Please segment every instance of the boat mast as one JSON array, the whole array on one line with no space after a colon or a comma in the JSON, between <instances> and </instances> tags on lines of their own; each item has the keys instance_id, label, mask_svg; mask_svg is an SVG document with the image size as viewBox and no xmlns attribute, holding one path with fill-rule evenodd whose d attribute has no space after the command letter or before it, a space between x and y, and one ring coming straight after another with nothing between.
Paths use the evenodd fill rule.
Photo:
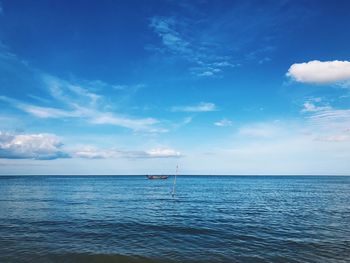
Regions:
<instances>
[{"instance_id":1,"label":"boat mast","mask_svg":"<svg viewBox=\"0 0 350 263\"><path fill-rule=\"evenodd\" d=\"M175 173L173 185L172 196L173 198L175 196L176 184L176 180L178 173L178 164L176 167L176 173Z\"/></svg>"}]
</instances>

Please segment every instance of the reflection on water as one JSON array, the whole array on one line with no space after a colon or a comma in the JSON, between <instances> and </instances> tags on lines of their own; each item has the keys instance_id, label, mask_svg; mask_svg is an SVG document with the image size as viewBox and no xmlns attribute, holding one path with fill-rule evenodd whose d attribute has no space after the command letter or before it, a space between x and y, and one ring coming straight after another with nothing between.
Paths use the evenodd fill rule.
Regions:
<instances>
[{"instance_id":1,"label":"reflection on water","mask_svg":"<svg viewBox=\"0 0 350 263\"><path fill-rule=\"evenodd\" d=\"M107 177L0 177L0 262L202 262L346 262L350 257L350 177L197 177L181 176L177 183L177 195L175 199L171 198L172 180L146 180L144 176Z\"/></svg>"}]
</instances>

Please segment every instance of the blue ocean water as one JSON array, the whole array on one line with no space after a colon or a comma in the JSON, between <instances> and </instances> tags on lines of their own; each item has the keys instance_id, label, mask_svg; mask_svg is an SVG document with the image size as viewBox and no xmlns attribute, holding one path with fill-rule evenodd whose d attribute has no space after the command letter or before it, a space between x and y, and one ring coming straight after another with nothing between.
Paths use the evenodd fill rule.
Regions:
<instances>
[{"instance_id":1,"label":"blue ocean water","mask_svg":"<svg viewBox=\"0 0 350 263\"><path fill-rule=\"evenodd\" d=\"M165 180L148 180L143 176L24 176L20 177L0 177L0 262L264 262L350 262L350 177L316 176L308 177L290 176L284 177L260 176L179 176L177 182L177 193L175 198L171 197L172 178Z\"/></svg>"}]
</instances>

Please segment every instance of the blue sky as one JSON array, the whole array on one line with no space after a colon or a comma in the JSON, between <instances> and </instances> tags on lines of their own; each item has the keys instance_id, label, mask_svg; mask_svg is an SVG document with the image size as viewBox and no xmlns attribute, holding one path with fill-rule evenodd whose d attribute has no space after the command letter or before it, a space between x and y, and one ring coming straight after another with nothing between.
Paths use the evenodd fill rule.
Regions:
<instances>
[{"instance_id":1,"label":"blue sky","mask_svg":"<svg viewBox=\"0 0 350 263\"><path fill-rule=\"evenodd\" d=\"M0 174L128 174L173 173L177 163L185 174L350 174L350 45L348 1L97 1L8 1L0 0Z\"/></svg>"}]
</instances>

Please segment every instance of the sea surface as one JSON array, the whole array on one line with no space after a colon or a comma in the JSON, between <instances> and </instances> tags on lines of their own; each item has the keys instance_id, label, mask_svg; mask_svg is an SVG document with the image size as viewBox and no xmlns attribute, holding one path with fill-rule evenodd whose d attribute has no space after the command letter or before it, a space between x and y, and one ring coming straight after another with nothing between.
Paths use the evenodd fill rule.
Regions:
<instances>
[{"instance_id":1,"label":"sea surface","mask_svg":"<svg viewBox=\"0 0 350 263\"><path fill-rule=\"evenodd\" d=\"M294 176L178 176L176 197L172 199L171 192L173 180L148 180L143 176L26 176L18 177L2 176L0 180L0 262L46 262L211 262L350 262L350 177L316 176L306 177Z\"/></svg>"}]
</instances>

